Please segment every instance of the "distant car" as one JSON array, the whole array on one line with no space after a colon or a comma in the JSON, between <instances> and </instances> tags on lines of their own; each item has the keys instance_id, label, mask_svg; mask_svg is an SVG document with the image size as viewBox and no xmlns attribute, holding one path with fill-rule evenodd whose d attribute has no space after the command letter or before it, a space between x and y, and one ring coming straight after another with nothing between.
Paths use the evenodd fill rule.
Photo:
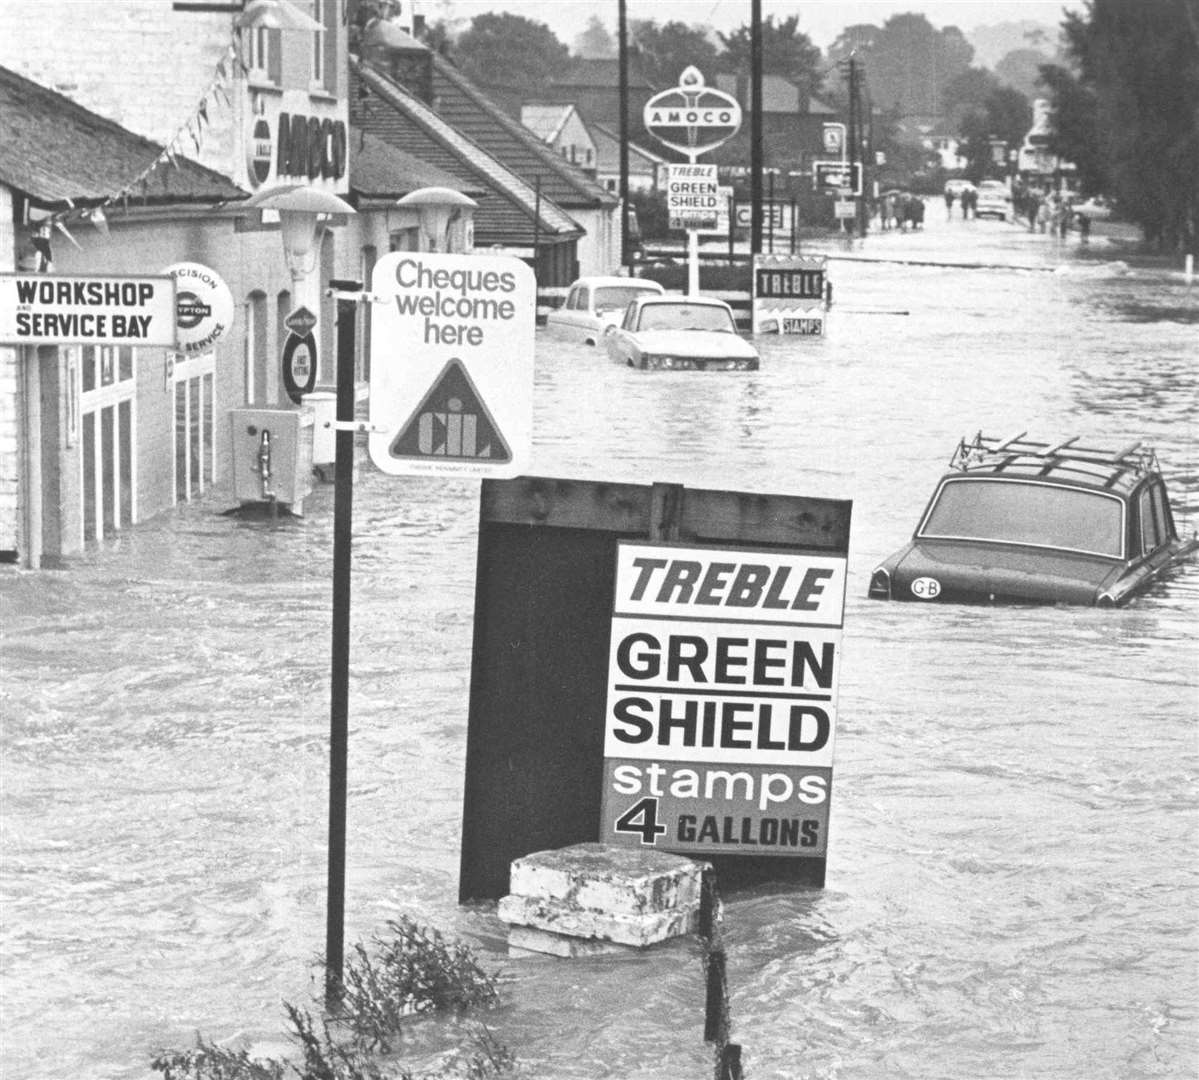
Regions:
<instances>
[{"instance_id":1,"label":"distant car","mask_svg":"<svg viewBox=\"0 0 1199 1080\"><path fill-rule=\"evenodd\" d=\"M978 185L977 200L974 211L976 217L994 216L1003 222L1012 216L1012 197L1007 185L1000 181L984 180Z\"/></svg>"},{"instance_id":2,"label":"distant car","mask_svg":"<svg viewBox=\"0 0 1199 1080\"><path fill-rule=\"evenodd\" d=\"M966 191L975 189L975 185L971 182L963 178L955 178L947 181L944 188L945 194L959 198Z\"/></svg>"},{"instance_id":3,"label":"distant car","mask_svg":"<svg viewBox=\"0 0 1199 1080\"><path fill-rule=\"evenodd\" d=\"M1002 441L980 435L960 442L923 515L911 541L873 570L868 592L871 598L931 602L1067 603L1106 606L1123 604L1197 552L1199 540L1178 538L1164 483L1154 452L1138 443L1116 452L1079 446L1077 437L1055 445L1030 441L1021 436Z\"/></svg>"},{"instance_id":4,"label":"distant car","mask_svg":"<svg viewBox=\"0 0 1199 1080\"><path fill-rule=\"evenodd\" d=\"M618 362L638 369L669 370L758 370L759 356L757 350L739 334L731 308L724 301L706 297L649 296L633 300L627 307L620 325L609 329L603 338L608 355Z\"/></svg>"},{"instance_id":5,"label":"distant car","mask_svg":"<svg viewBox=\"0 0 1199 1080\"><path fill-rule=\"evenodd\" d=\"M546 326L561 332L563 336L592 345L598 344L608 326L616 324L630 301L640 296L663 295L665 290L660 284L652 280L626 277L591 276L577 279L569 288L564 304L547 315Z\"/></svg>"},{"instance_id":6,"label":"distant car","mask_svg":"<svg viewBox=\"0 0 1199 1080\"><path fill-rule=\"evenodd\" d=\"M1106 221L1112 216L1113 210L1111 205L1103 196L1095 196L1085 200L1073 202L1070 208L1074 214L1084 216L1091 221Z\"/></svg>"}]
</instances>

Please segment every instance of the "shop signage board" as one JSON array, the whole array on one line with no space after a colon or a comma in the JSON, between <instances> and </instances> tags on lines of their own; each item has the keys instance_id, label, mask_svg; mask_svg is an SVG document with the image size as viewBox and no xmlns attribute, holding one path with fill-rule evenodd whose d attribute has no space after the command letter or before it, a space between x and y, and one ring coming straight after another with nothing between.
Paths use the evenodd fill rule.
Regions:
<instances>
[{"instance_id":1,"label":"shop signage board","mask_svg":"<svg viewBox=\"0 0 1199 1080\"><path fill-rule=\"evenodd\" d=\"M605 720L601 840L703 857L714 854L823 858L826 853L846 572L844 555L709 548L622 540L618 545Z\"/></svg>"},{"instance_id":2,"label":"shop signage board","mask_svg":"<svg viewBox=\"0 0 1199 1080\"><path fill-rule=\"evenodd\" d=\"M0 273L0 343L15 345L46 345L67 344L144 346L174 348L176 343L176 281L169 275L134 277Z\"/></svg>"},{"instance_id":3,"label":"shop signage board","mask_svg":"<svg viewBox=\"0 0 1199 1080\"><path fill-rule=\"evenodd\" d=\"M368 448L374 464L388 474L510 477L525 471L531 448L536 283L531 268L515 257L394 251L377 262L372 279L370 432Z\"/></svg>"},{"instance_id":4,"label":"shop signage board","mask_svg":"<svg viewBox=\"0 0 1199 1080\"><path fill-rule=\"evenodd\" d=\"M827 275L827 256L755 255L753 263L752 294L752 324L754 333L771 333L819 336L824 332L827 309L826 291Z\"/></svg>"},{"instance_id":5,"label":"shop signage board","mask_svg":"<svg viewBox=\"0 0 1199 1080\"><path fill-rule=\"evenodd\" d=\"M671 164L666 167L666 192L670 229L712 230L716 228L722 201L717 178L717 166L713 164ZM727 217L727 202L725 208Z\"/></svg>"},{"instance_id":6,"label":"shop signage board","mask_svg":"<svg viewBox=\"0 0 1199 1080\"><path fill-rule=\"evenodd\" d=\"M813 163L813 181L817 191L831 193L842 191L858 195L862 194L862 172L860 163L839 161L817 161Z\"/></svg>"}]
</instances>

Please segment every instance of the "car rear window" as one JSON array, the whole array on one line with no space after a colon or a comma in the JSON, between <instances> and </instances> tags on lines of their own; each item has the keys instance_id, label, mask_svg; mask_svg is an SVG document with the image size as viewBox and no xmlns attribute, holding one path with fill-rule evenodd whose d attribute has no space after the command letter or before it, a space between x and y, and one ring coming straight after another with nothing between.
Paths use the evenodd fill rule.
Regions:
<instances>
[{"instance_id":1,"label":"car rear window","mask_svg":"<svg viewBox=\"0 0 1199 1080\"><path fill-rule=\"evenodd\" d=\"M693 330L736 331L729 313L725 308L708 305L678 304L654 304L643 306L638 329L642 331L672 329Z\"/></svg>"},{"instance_id":2,"label":"car rear window","mask_svg":"<svg viewBox=\"0 0 1199 1080\"><path fill-rule=\"evenodd\" d=\"M616 310L623 310L631 300L648 293L657 293L658 290L641 286L607 286L596 288L594 304L596 312Z\"/></svg>"},{"instance_id":3,"label":"car rear window","mask_svg":"<svg viewBox=\"0 0 1199 1080\"><path fill-rule=\"evenodd\" d=\"M1123 509L1121 501L1113 496L1050 484L978 478L945 481L918 534L923 537L966 539L1029 545L1116 557L1123 556Z\"/></svg>"}]
</instances>

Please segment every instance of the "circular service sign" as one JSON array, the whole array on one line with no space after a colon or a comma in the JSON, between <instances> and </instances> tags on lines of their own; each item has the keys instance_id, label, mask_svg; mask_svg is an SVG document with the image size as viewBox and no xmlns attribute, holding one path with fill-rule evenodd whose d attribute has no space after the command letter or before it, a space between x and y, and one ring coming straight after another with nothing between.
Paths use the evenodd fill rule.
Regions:
<instances>
[{"instance_id":1,"label":"circular service sign","mask_svg":"<svg viewBox=\"0 0 1199 1080\"><path fill-rule=\"evenodd\" d=\"M643 120L647 131L671 148L693 155L712 150L732 137L740 128L742 116L741 108L735 97L706 85L703 76L695 66L688 66L680 76L679 85L651 97L644 107Z\"/></svg>"},{"instance_id":2,"label":"circular service sign","mask_svg":"<svg viewBox=\"0 0 1199 1080\"><path fill-rule=\"evenodd\" d=\"M231 327L234 317L234 302L231 292L225 282L211 269L198 263L183 262L170 265L162 271L176 279L176 351L189 356L209 351L220 337Z\"/></svg>"}]
</instances>

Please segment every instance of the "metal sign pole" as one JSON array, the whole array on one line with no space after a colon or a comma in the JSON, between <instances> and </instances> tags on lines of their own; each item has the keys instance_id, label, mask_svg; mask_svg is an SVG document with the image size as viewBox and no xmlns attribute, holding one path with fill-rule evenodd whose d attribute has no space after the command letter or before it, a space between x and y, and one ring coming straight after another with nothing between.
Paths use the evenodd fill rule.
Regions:
<instances>
[{"instance_id":1,"label":"metal sign pole","mask_svg":"<svg viewBox=\"0 0 1199 1080\"><path fill-rule=\"evenodd\" d=\"M350 631L352 501L354 445L354 400L356 299L337 296L337 356L334 513L329 791L327 906L325 965L325 999L327 1011L336 1011L342 1001L343 987L348 726L348 698ZM329 282L334 293L356 293L362 288L359 282L339 280Z\"/></svg>"},{"instance_id":2,"label":"metal sign pole","mask_svg":"<svg viewBox=\"0 0 1199 1080\"><path fill-rule=\"evenodd\" d=\"M688 228L688 254L689 258L688 291L688 296L699 296L699 237L698 230L694 228ZM688 155L690 164L695 166L698 155L693 152Z\"/></svg>"}]
</instances>

